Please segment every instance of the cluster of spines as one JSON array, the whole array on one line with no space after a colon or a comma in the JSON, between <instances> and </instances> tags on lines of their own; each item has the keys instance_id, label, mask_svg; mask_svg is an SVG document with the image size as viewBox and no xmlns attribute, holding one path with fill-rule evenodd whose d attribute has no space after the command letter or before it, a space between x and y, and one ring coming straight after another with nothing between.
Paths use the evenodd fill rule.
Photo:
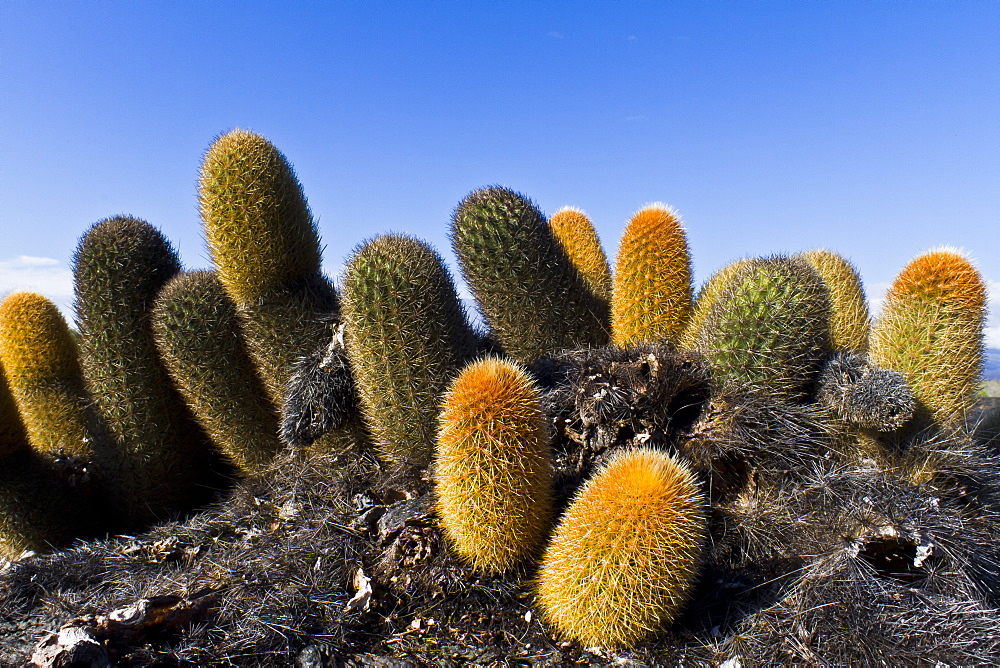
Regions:
<instances>
[{"instance_id":1,"label":"cluster of spines","mask_svg":"<svg viewBox=\"0 0 1000 668\"><path fill-rule=\"evenodd\" d=\"M486 358L469 364L450 386L443 401L434 463L437 509L444 533L459 556L478 570L499 573L536 554L541 548L552 517L551 479L552 473L546 419L537 389L524 368L514 362L498 358Z\"/></svg>"},{"instance_id":2,"label":"cluster of spines","mask_svg":"<svg viewBox=\"0 0 1000 668\"><path fill-rule=\"evenodd\" d=\"M667 339L676 343L691 316L692 306L691 261L685 232L675 211L664 204L654 203L643 208L632 217L622 237L617 255L611 311L612 339L616 346L625 347Z\"/></svg>"},{"instance_id":3,"label":"cluster of spines","mask_svg":"<svg viewBox=\"0 0 1000 668\"><path fill-rule=\"evenodd\" d=\"M282 446L278 438L278 417L266 394L263 384L244 345L235 308L214 273L209 270L178 274L168 282L159 293L152 317L157 346L168 371L199 423L215 444L243 473L254 474L264 469Z\"/></svg>"},{"instance_id":4,"label":"cluster of spines","mask_svg":"<svg viewBox=\"0 0 1000 668\"><path fill-rule=\"evenodd\" d=\"M162 287L182 269L178 257L168 241L150 224L132 217L120 216L97 222L82 238L74 256L75 305L80 331L82 365L89 392L109 437L95 443L95 457L109 496L121 510L127 526L144 526L176 509L188 507L199 497L198 484L208 465L210 442L195 422L182 397L178 393L160 359L154 338L151 317L155 299Z\"/></svg>"},{"instance_id":5,"label":"cluster of spines","mask_svg":"<svg viewBox=\"0 0 1000 668\"><path fill-rule=\"evenodd\" d=\"M957 251L946 248L925 253L912 260L898 275L889 290L871 336L870 357L879 366L900 372L909 384L918 402L918 417L925 422L931 419L944 423L963 421L973 405L981 380L984 361L983 329L986 305L986 287L980 274L970 261Z\"/></svg>"},{"instance_id":6,"label":"cluster of spines","mask_svg":"<svg viewBox=\"0 0 1000 668\"><path fill-rule=\"evenodd\" d=\"M452 280L440 256L424 242L403 235L383 235L360 245L348 262L343 283L343 308L346 348L365 421L377 448L384 459L401 467L426 465L431 457L435 441L437 408L448 383L475 353L479 341L467 321Z\"/></svg>"},{"instance_id":7,"label":"cluster of spines","mask_svg":"<svg viewBox=\"0 0 1000 668\"><path fill-rule=\"evenodd\" d=\"M503 187L488 187L471 192L459 205L452 216L451 241L463 274L495 339L507 354L526 365L546 353L568 348L600 346L608 342L609 334L609 305L605 299L595 294L554 236L545 217L533 202L521 195Z\"/></svg>"},{"instance_id":8,"label":"cluster of spines","mask_svg":"<svg viewBox=\"0 0 1000 668\"><path fill-rule=\"evenodd\" d=\"M560 520L543 555L536 586L538 602L544 616L556 629L588 646L614 647L631 646L666 625L680 613L699 571L703 545L707 535L705 501L693 474L683 463L663 451L644 448L619 453L579 491Z\"/></svg>"},{"instance_id":9,"label":"cluster of spines","mask_svg":"<svg viewBox=\"0 0 1000 668\"><path fill-rule=\"evenodd\" d=\"M819 373L822 359L829 351L829 330L830 308L828 291L819 275L804 260L780 256L742 261L732 270L706 313L698 331L692 335L692 347L703 353L711 364L714 381L719 388L737 387L794 401L804 399Z\"/></svg>"}]
</instances>

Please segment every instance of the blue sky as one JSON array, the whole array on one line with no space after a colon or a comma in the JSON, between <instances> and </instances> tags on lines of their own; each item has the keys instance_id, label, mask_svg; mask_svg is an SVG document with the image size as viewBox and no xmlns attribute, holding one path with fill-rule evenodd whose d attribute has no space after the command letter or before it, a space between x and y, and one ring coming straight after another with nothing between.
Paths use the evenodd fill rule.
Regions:
<instances>
[{"instance_id":1,"label":"blue sky","mask_svg":"<svg viewBox=\"0 0 1000 668\"><path fill-rule=\"evenodd\" d=\"M1000 303L1000 2L440 2L137 2L6 0L0 6L0 293L33 288L67 307L71 298L69 260L79 237L93 221L127 212L161 227L191 269L209 265L195 200L200 157L216 135L238 126L269 136L294 164L321 230L327 271L335 277L353 246L375 234L398 230L425 238L453 263L446 236L450 211L469 190L496 182L526 193L550 214L566 204L581 207L591 216L611 258L629 216L647 202L664 201L677 208L686 222L698 283L736 257L828 247L855 261L875 301L905 262L920 252L945 244L966 249L992 287L994 312ZM993 316L990 343L1000 348L1000 318Z\"/></svg>"}]
</instances>

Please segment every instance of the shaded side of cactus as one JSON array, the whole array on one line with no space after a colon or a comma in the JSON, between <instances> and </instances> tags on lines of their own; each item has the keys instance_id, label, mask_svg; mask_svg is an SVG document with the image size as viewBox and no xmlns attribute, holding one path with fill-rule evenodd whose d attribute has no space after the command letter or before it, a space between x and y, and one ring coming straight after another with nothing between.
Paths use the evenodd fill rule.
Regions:
<instances>
[{"instance_id":1,"label":"shaded side of cactus","mask_svg":"<svg viewBox=\"0 0 1000 668\"><path fill-rule=\"evenodd\" d=\"M619 453L579 491L560 521L544 554L535 585L543 617L561 632L588 646L629 647L673 620L683 608L698 572L704 543L707 533L703 496L690 469L666 453L651 449L640 449Z\"/></svg>"},{"instance_id":2,"label":"shaded side of cactus","mask_svg":"<svg viewBox=\"0 0 1000 668\"><path fill-rule=\"evenodd\" d=\"M730 277L725 288L715 301L694 339L694 348L703 353L712 366L713 382L721 388L738 386L748 390L791 400L802 400L816 379L822 359L829 351L829 328L830 308L828 292L821 278L806 261L780 256L745 261Z\"/></svg>"},{"instance_id":3,"label":"shaded side of cactus","mask_svg":"<svg viewBox=\"0 0 1000 668\"><path fill-rule=\"evenodd\" d=\"M346 348L366 424L382 459L401 467L426 465L430 461L435 443L439 402L450 381L475 353L479 341L467 321L449 272L438 254L424 242L401 235L383 235L360 245L348 260L343 283L343 308Z\"/></svg>"},{"instance_id":4,"label":"shaded side of cactus","mask_svg":"<svg viewBox=\"0 0 1000 668\"><path fill-rule=\"evenodd\" d=\"M880 432L890 432L900 428L913 416L916 404L913 394L900 373L872 365L864 354L842 351L833 355L825 362L817 384L817 401L833 411L836 416L850 425Z\"/></svg>"},{"instance_id":5,"label":"shaded side of cactus","mask_svg":"<svg viewBox=\"0 0 1000 668\"><path fill-rule=\"evenodd\" d=\"M199 184L200 209L210 253L220 281L238 309L248 349L257 366L276 411L280 406L297 360L329 343L330 331L326 320L338 311L338 299L332 283L322 274L319 236L298 179L284 155L264 137L242 130L235 130L217 138L204 157Z\"/></svg>"},{"instance_id":6,"label":"shaded side of cactus","mask_svg":"<svg viewBox=\"0 0 1000 668\"><path fill-rule=\"evenodd\" d=\"M73 488L46 455L26 449L3 459L0 463L0 557L14 559L27 550L41 554L66 545L76 538L90 537L94 533L96 516L87 496L78 488Z\"/></svg>"},{"instance_id":7,"label":"shaded side of cactus","mask_svg":"<svg viewBox=\"0 0 1000 668\"><path fill-rule=\"evenodd\" d=\"M452 217L451 240L463 274L495 339L507 354L528 365L544 353L568 348L601 346L608 342L610 325L608 301L596 296L553 235L543 215L531 200L503 187L487 187L470 193L457 207Z\"/></svg>"},{"instance_id":8,"label":"shaded side of cactus","mask_svg":"<svg viewBox=\"0 0 1000 668\"><path fill-rule=\"evenodd\" d=\"M692 308L691 264L686 235L676 212L665 204L655 203L647 206L634 215L627 226L620 243L617 257L611 306L612 339L616 346L625 347L666 339L676 342L691 316Z\"/></svg>"},{"instance_id":9,"label":"shaded side of cactus","mask_svg":"<svg viewBox=\"0 0 1000 668\"><path fill-rule=\"evenodd\" d=\"M549 448L546 419L536 387L524 369L515 363L497 358L486 358L467 365L446 393L440 418L435 460L435 488L437 509L445 535L459 556L478 570L500 573L538 552L543 544L552 516L551 480L552 464Z\"/></svg>"},{"instance_id":10,"label":"shaded side of cactus","mask_svg":"<svg viewBox=\"0 0 1000 668\"><path fill-rule=\"evenodd\" d=\"M712 275L700 289L694 301L691 316L685 326L678 339L678 347L685 349L692 349L695 345L695 341L715 303L728 285L730 280L743 265L750 260L742 259L727 264Z\"/></svg>"},{"instance_id":11,"label":"shaded side of cactus","mask_svg":"<svg viewBox=\"0 0 1000 668\"><path fill-rule=\"evenodd\" d=\"M7 457L29 450L30 446L28 435L19 411L17 404L6 377L2 362L0 362L0 469Z\"/></svg>"},{"instance_id":12,"label":"shaded side of cactus","mask_svg":"<svg viewBox=\"0 0 1000 668\"><path fill-rule=\"evenodd\" d=\"M612 281L609 263L593 224L584 211L571 207L564 207L550 217L549 224L552 233L566 254L585 280L594 294L600 298L610 302L612 295Z\"/></svg>"},{"instance_id":13,"label":"shaded side of cactus","mask_svg":"<svg viewBox=\"0 0 1000 668\"><path fill-rule=\"evenodd\" d=\"M93 416L88 414L89 400L86 393L76 343L67 324L55 304L44 296L28 292L18 292L10 295L0 303L0 362L5 370L11 392L17 405L34 451L74 456L86 460L91 458Z\"/></svg>"},{"instance_id":14,"label":"shaded side of cactus","mask_svg":"<svg viewBox=\"0 0 1000 668\"><path fill-rule=\"evenodd\" d=\"M297 447L308 447L325 434L344 426L356 412L357 397L344 342L344 324L335 327L333 338L327 346L299 359L292 376L287 384L281 411L280 435L283 441Z\"/></svg>"},{"instance_id":15,"label":"shaded side of cactus","mask_svg":"<svg viewBox=\"0 0 1000 668\"><path fill-rule=\"evenodd\" d=\"M152 330L151 312L157 292L182 269L176 253L159 231L144 221L123 215L98 222L82 237L74 256L75 305L80 333L81 361L89 393L93 398L108 437L95 443L95 458L111 499L119 506L125 521L132 526L142 526L176 509L190 506L198 497L197 481L206 468L211 444L195 422L159 358Z\"/></svg>"},{"instance_id":16,"label":"shaded side of cactus","mask_svg":"<svg viewBox=\"0 0 1000 668\"><path fill-rule=\"evenodd\" d=\"M176 275L160 291L152 314L153 330L161 357L170 375L199 423L215 444L241 471L252 474L262 471L282 446L278 438L278 416L267 397L263 384L244 345L235 308L213 271L198 271Z\"/></svg>"},{"instance_id":17,"label":"shaded side of cactus","mask_svg":"<svg viewBox=\"0 0 1000 668\"><path fill-rule=\"evenodd\" d=\"M871 325L867 299L859 273L854 265L838 254L829 250L817 249L796 255L809 263L822 277L830 294L831 306L831 348L835 350L867 352Z\"/></svg>"},{"instance_id":18,"label":"shaded side of cactus","mask_svg":"<svg viewBox=\"0 0 1000 668\"><path fill-rule=\"evenodd\" d=\"M986 305L986 287L979 273L970 261L954 250L940 249L923 254L911 261L897 276L886 297L882 312L873 329L870 346L870 358L877 365L900 372L909 384L918 403L918 419L948 422L963 419L972 407L981 378L984 361L983 331Z\"/></svg>"}]
</instances>

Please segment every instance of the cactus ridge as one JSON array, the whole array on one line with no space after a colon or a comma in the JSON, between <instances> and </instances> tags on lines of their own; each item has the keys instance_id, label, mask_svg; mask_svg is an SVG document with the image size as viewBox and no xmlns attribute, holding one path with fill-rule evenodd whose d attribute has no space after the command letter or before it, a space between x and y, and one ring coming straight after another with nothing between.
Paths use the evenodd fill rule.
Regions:
<instances>
[{"instance_id":1,"label":"cactus ridge","mask_svg":"<svg viewBox=\"0 0 1000 668\"><path fill-rule=\"evenodd\" d=\"M560 631L588 646L616 647L632 645L675 619L686 601L698 570L707 533L703 496L692 473L683 463L661 451L642 448L619 453L577 493L557 526L546 549L537 578L538 601L545 619Z\"/></svg>"},{"instance_id":2,"label":"cactus ridge","mask_svg":"<svg viewBox=\"0 0 1000 668\"><path fill-rule=\"evenodd\" d=\"M529 364L545 353L568 348L601 346L608 342L610 325L608 301L595 295L554 236L544 216L532 201L506 188L495 186L472 191L457 207L452 217L451 242L463 274L493 335L506 353L524 364Z\"/></svg>"},{"instance_id":3,"label":"cactus ridge","mask_svg":"<svg viewBox=\"0 0 1000 668\"><path fill-rule=\"evenodd\" d=\"M440 417L435 462L435 485L437 509L444 533L459 556L478 570L501 573L539 551L549 528L552 515L551 481L552 466L546 420L537 389L525 369L514 362L498 358L486 358L469 363L450 386L445 396Z\"/></svg>"},{"instance_id":4,"label":"cactus ridge","mask_svg":"<svg viewBox=\"0 0 1000 668\"><path fill-rule=\"evenodd\" d=\"M572 207L564 207L551 216L549 223L552 233L565 253L587 283L594 295L609 302L612 297L612 278L608 260L592 222L583 210Z\"/></svg>"},{"instance_id":5,"label":"cactus ridge","mask_svg":"<svg viewBox=\"0 0 1000 668\"><path fill-rule=\"evenodd\" d=\"M627 226L620 243L616 264L611 312L612 338L616 346L624 347L666 339L676 342L690 318L692 311L691 261L685 232L676 211L664 204L655 203L646 206L634 215Z\"/></svg>"},{"instance_id":6,"label":"cactus ridge","mask_svg":"<svg viewBox=\"0 0 1000 668\"><path fill-rule=\"evenodd\" d=\"M4 467L3 462L9 457L30 449L27 431L23 423L16 401L8 383L1 359L0 362L0 468Z\"/></svg>"},{"instance_id":7,"label":"cactus ridge","mask_svg":"<svg viewBox=\"0 0 1000 668\"><path fill-rule=\"evenodd\" d=\"M357 387L360 406L371 435L384 460L400 466L424 466L430 461L436 436L436 417L441 397L450 381L475 353L479 340L467 321L452 280L440 256L428 244L408 236L389 234L369 240L358 247L348 262L343 283L343 310L347 353Z\"/></svg>"},{"instance_id":8,"label":"cactus ridge","mask_svg":"<svg viewBox=\"0 0 1000 668\"><path fill-rule=\"evenodd\" d=\"M152 315L154 332L158 349L170 375L200 424L218 448L244 473L260 472L283 446L277 436L278 418L243 341L235 307L213 271L197 271L179 274L170 280L160 292Z\"/></svg>"},{"instance_id":9,"label":"cactus ridge","mask_svg":"<svg viewBox=\"0 0 1000 668\"><path fill-rule=\"evenodd\" d=\"M139 527L174 509L189 506L197 495L196 480L206 466L210 445L177 392L157 353L150 314L158 291L182 268L175 252L159 231L144 221L123 215L98 222L83 236L74 256L75 303L81 337L81 362L87 386L109 438L95 442L95 459L109 488L108 493L124 511L126 523Z\"/></svg>"},{"instance_id":10,"label":"cactus ridge","mask_svg":"<svg viewBox=\"0 0 1000 668\"><path fill-rule=\"evenodd\" d=\"M824 249L817 249L795 255L809 263L820 275L824 281L830 294L831 306L831 348L836 350L867 352L871 326L871 321L868 305L860 275L854 265L837 253Z\"/></svg>"},{"instance_id":11,"label":"cactus ridge","mask_svg":"<svg viewBox=\"0 0 1000 668\"><path fill-rule=\"evenodd\" d=\"M18 292L10 295L0 303L0 363L6 371L9 387L27 431L31 446L34 451L68 455L90 460L93 416L88 414L89 399L86 394L77 345L67 324L55 304L44 296L28 292Z\"/></svg>"},{"instance_id":12,"label":"cactus ridge","mask_svg":"<svg viewBox=\"0 0 1000 668\"><path fill-rule=\"evenodd\" d=\"M712 367L714 383L721 388L740 386L749 391L773 395L789 400L804 399L819 372L822 359L829 351L829 329L830 307L828 292L820 276L804 260L779 256L745 261L734 270L721 294L717 297L694 340L694 347L705 355Z\"/></svg>"},{"instance_id":13,"label":"cactus ridge","mask_svg":"<svg viewBox=\"0 0 1000 668\"><path fill-rule=\"evenodd\" d=\"M877 365L900 372L906 380L916 397L920 419L947 422L963 419L972 408L981 378L984 361L983 331L986 305L986 287L979 273L970 261L954 249L939 249L918 256L901 271L887 293L882 312L872 332L869 357Z\"/></svg>"}]
</instances>

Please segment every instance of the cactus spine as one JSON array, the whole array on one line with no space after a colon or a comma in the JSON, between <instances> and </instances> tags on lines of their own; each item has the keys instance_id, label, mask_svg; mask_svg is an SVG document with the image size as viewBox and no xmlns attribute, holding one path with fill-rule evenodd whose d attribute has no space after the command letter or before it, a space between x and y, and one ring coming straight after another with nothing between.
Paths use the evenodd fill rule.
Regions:
<instances>
[{"instance_id":1,"label":"cactus spine","mask_svg":"<svg viewBox=\"0 0 1000 668\"><path fill-rule=\"evenodd\" d=\"M153 313L153 324L157 345L168 371L200 424L220 450L243 472L252 474L262 470L282 446L278 438L278 418L242 340L235 308L213 272L199 271L179 274L169 281L160 292Z\"/></svg>"},{"instance_id":2,"label":"cactus spine","mask_svg":"<svg viewBox=\"0 0 1000 668\"><path fill-rule=\"evenodd\" d=\"M321 254L318 233L298 179L284 155L264 137L242 130L235 130L218 138L204 155L199 188L200 208L209 249L221 283L237 307L247 347L259 370L273 405L278 409L298 358L325 346L330 341L330 330L324 319L338 311L338 298L331 282L321 273Z\"/></svg>"},{"instance_id":3,"label":"cactus spine","mask_svg":"<svg viewBox=\"0 0 1000 668\"><path fill-rule=\"evenodd\" d=\"M631 646L675 618L685 602L698 571L704 541L707 534L703 497L689 468L661 450L639 449L620 453L582 487L560 521L543 556L537 582L538 602L545 618L561 632L585 644L606 647Z\"/></svg>"},{"instance_id":4,"label":"cactus spine","mask_svg":"<svg viewBox=\"0 0 1000 668\"><path fill-rule=\"evenodd\" d=\"M847 260L838 254L828 250L818 249L796 255L809 263L823 279L830 294L831 308L831 348L836 351L846 351L867 352L871 326L868 305L861 279L856 268Z\"/></svg>"},{"instance_id":5,"label":"cactus spine","mask_svg":"<svg viewBox=\"0 0 1000 668\"><path fill-rule=\"evenodd\" d=\"M150 224L132 217L120 216L97 222L82 238L74 256L75 302L81 338L81 361L89 392L94 397L99 415L109 434L108 443L95 442L95 457L112 498L122 509L125 522L132 527L143 526L174 509L190 506L196 500L197 480L207 465L210 444L195 422L157 355L150 314L156 294L180 269L180 262L168 241Z\"/></svg>"},{"instance_id":6,"label":"cactus spine","mask_svg":"<svg viewBox=\"0 0 1000 668\"><path fill-rule=\"evenodd\" d=\"M685 232L675 211L664 204L654 203L643 208L632 217L621 239L617 257L611 306L612 340L620 348L667 339L675 343L692 314L691 261Z\"/></svg>"},{"instance_id":7,"label":"cactus spine","mask_svg":"<svg viewBox=\"0 0 1000 668\"><path fill-rule=\"evenodd\" d=\"M467 322L451 278L438 254L423 242L402 235L385 235L369 241L358 248L348 262L343 283L343 304L347 353L358 390L361 409L376 446L385 460L400 466L427 464L433 452L439 403L449 381L475 352L478 339Z\"/></svg>"},{"instance_id":8,"label":"cactus spine","mask_svg":"<svg viewBox=\"0 0 1000 668\"><path fill-rule=\"evenodd\" d=\"M612 295L612 280L608 260L592 223L583 210L571 207L565 207L551 216L549 223L550 229L563 250L597 297L610 302Z\"/></svg>"},{"instance_id":9,"label":"cactus spine","mask_svg":"<svg viewBox=\"0 0 1000 668\"><path fill-rule=\"evenodd\" d=\"M89 460L91 456L92 425L87 415L87 399L76 343L68 326L55 304L43 296L28 292L10 294L0 305L0 362L6 371L11 390L26 428L32 449L57 455L61 453Z\"/></svg>"},{"instance_id":10,"label":"cactus spine","mask_svg":"<svg viewBox=\"0 0 1000 668\"><path fill-rule=\"evenodd\" d=\"M714 382L720 387L739 386L755 392L769 394L791 401L803 399L820 370L821 359L829 352L829 329L830 307L827 289L819 276L805 260L777 256L770 258L744 261L730 276L723 291L715 300L694 338L694 348L704 354L711 364Z\"/></svg>"},{"instance_id":11,"label":"cactus spine","mask_svg":"<svg viewBox=\"0 0 1000 668\"><path fill-rule=\"evenodd\" d=\"M886 297L882 312L872 332L870 351L871 360L880 366L900 372L910 386L918 403L917 416L921 420L932 418L943 423L963 419L972 406L979 386L984 360L983 331L986 303L986 287L979 273L970 261L954 250L945 248L931 251L915 258L897 276Z\"/></svg>"},{"instance_id":12,"label":"cactus spine","mask_svg":"<svg viewBox=\"0 0 1000 668\"><path fill-rule=\"evenodd\" d=\"M445 534L459 556L478 570L500 573L537 552L543 543L552 514L551 485L552 465L548 445L546 419L537 390L525 370L514 362L495 358L487 358L470 363L448 389L440 418L435 463L435 486L438 513Z\"/></svg>"},{"instance_id":13,"label":"cactus spine","mask_svg":"<svg viewBox=\"0 0 1000 668\"><path fill-rule=\"evenodd\" d=\"M464 276L479 304L482 313L493 334L506 353L528 365L544 353L561 349L603 345L608 342L609 314L607 302L593 293L586 281L560 246L539 209L524 196L502 187L489 187L472 192L459 204L452 217L451 240Z\"/></svg>"}]
</instances>

